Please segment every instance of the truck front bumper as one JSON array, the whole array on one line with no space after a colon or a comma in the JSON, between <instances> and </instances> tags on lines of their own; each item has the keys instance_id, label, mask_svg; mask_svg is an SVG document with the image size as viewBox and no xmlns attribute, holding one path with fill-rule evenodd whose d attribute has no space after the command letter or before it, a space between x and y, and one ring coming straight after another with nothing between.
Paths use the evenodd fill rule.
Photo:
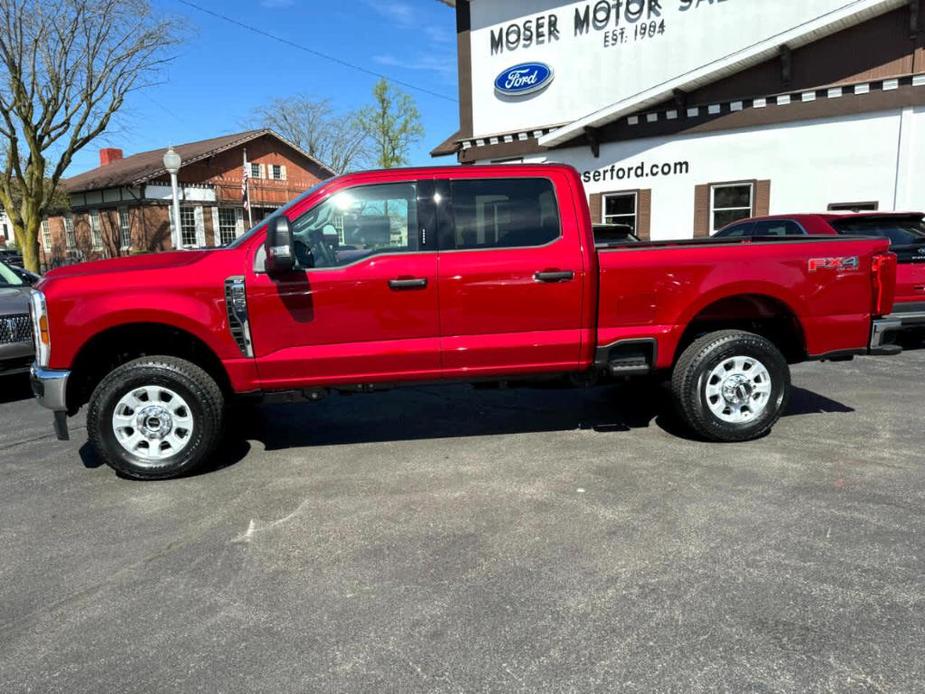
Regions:
<instances>
[{"instance_id":1,"label":"truck front bumper","mask_svg":"<svg viewBox=\"0 0 925 694\"><path fill-rule=\"evenodd\" d=\"M41 405L53 411L54 417L54 429L58 440L68 440L69 436L67 425L67 404L66 400L67 384L70 374L69 370L54 370L41 367L34 363L30 370L31 384L34 395Z\"/></svg>"}]
</instances>

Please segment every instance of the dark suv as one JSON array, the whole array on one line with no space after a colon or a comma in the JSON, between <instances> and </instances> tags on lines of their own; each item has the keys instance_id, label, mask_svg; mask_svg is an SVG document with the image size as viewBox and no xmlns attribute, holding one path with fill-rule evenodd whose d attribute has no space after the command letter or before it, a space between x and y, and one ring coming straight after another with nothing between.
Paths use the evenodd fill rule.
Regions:
<instances>
[{"instance_id":1,"label":"dark suv","mask_svg":"<svg viewBox=\"0 0 925 694\"><path fill-rule=\"evenodd\" d=\"M23 267L23 258L19 251L5 248L0 248L0 262L2 262L9 266L19 267Z\"/></svg>"},{"instance_id":2,"label":"dark suv","mask_svg":"<svg viewBox=\"0 0 925 694\"><path fill-rule=\"evenodd\" d=\"M0 376L14 373L27 372L33 359L34 351L32 324L29 313L30 287L17 273L0 260Z\"/></svg>"}]
</instances>

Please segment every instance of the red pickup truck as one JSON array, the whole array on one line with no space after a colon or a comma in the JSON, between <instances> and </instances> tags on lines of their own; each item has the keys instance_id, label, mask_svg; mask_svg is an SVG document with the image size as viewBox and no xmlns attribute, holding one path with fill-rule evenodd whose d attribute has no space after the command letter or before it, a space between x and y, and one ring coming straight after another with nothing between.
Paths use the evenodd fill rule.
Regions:
<instances>
[{"instance_id":1,"label":"red pickup truck","mask_svg":"<svg viewBox=\"0 0 925 694\"><path fill-rule=\"evenodd\" d=\"M868 212L848 214L829 213L777 215L753 218L733 223L717 232L713 238L741 237L760 238L769 236L838 235L869 236L889 239L898 261L894 311L889 318L895 326L895 331L925 331L925 215L920 212Z\"/></svg>"},{"instance_id":2,"label":"red pickup truck","mask_svg":"<svg viewBox=\"0 0 925 694\"><path fill-rule=\"evenodd\" d=\"M561 164L392 170L345 175L317 185L226 248L156 254L73 265L51 271L31 298L38 356L31 379L39 401L54 412L56 433L67 437L67 416L88 403L88 437L104 461L123 474L141 480L185 474L208 457L220 436L227 404L237 395L285 391L318 400L330 390L369 391L406 382L504 380L572 374L611 378L653 373L668 374L679 413L696 434L711 441L743 441L768 433L785 408L790 388L789 363L899 351L883 344L880 317L891 313L896 263L886 240L812 237L746 243L736 239L624 244L596 249L585 193L577 172Z\"/></svg>"}]
</instances>

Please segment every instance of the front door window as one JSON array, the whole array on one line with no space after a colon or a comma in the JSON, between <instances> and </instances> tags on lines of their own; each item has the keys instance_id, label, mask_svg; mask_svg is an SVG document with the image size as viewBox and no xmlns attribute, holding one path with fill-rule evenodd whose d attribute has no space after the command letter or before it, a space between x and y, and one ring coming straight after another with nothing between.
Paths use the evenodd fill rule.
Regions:
<instances>
[{"instance_id":1,"label":"front door window","mask_svg":"<svg viewBox=\"0 0 925 694\"><path fill-rule=\"evenodd\" d=\"M420 251L417 215L417 192L415 183L398 183L357 187L338 192L324 202L305 213L293 223L293 241L298 262L301 268L329 268L348 265L373 255Z\"/></svg>"}]
</instances>

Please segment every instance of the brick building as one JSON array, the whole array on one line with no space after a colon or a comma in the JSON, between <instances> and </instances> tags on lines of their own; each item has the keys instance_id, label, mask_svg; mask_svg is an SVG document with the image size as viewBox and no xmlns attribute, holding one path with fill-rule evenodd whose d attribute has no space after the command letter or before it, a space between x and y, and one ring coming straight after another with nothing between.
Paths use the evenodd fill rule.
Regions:
<instances>
[{"instance_id":1,"label":"brick building","mask_svg":"<svg viewBox=\"0 0 925 694\"><path fill-rule=\"evenodd\" d=\"M248 228L248 216L242 205L242 183L245 149L250 171L250 198L254 224L317 182L335 175L329 168L270 130L255 130L174 146L183 162L178 175L180 191L180 230L184 248L223 245L240 236ZM44 265L52 267L62 263L170 249L172 245L172 195L169 177L161 162L166 149L154 150L125 157L120 149L101 149L99 167L61 182L70 200L70 214L50 218L43 223L41 238Z\"/></svg>"}]
</instances>

